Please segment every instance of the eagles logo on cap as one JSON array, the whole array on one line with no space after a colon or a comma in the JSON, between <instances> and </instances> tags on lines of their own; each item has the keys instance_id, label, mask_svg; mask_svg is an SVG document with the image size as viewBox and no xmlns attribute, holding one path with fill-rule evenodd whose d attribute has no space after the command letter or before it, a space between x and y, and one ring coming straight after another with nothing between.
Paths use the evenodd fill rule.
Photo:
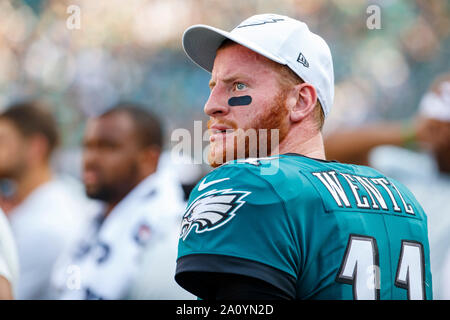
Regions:
<instances>
[{"instance_id":1,"label":"eagles logo on cap","mask_svg":"<svg viewBox=\"0 0 450 320\"><path fill-rule=\"evenodd\" d=\"M254 19L253 17L246 20L236 27L239 28L247 27L251 26L262 25L268 23L275 23L279 21L283 21L285 20L281 18L277 18L276 16L272 18L268 17L258 18Z\"/></svg>"}]
</instances>

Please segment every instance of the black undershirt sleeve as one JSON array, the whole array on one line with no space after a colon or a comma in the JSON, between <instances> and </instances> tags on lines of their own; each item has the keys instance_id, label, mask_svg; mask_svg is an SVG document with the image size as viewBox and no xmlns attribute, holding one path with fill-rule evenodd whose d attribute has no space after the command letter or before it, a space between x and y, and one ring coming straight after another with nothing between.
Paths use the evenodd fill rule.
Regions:
<instances>
[{"instance_id":1,"label":"black undershirt sleeve","mask_svg":"<svg viewBox=\"0 0 450 320\"><path fill-rule=\"evenodd\" d=\"M208 277L210 282L214 284L209 291L207 297L206 295L205 300L287 300L292 299L287 293L264 281L254 278L242 275L222 273L210 273Z\"/></svg>"},{"instance_id":2,"label":"black undershirt sleeve","mask_svg":"<svg viewBox=\"0 0 450 320\"><path fill-rule=\"evenodd\" d=\"M288 274L280 270L264 264L251 260L222 255L204 254L193 254L178 258L175 279L180 286L198 297L202 299L219 300L224 300L237 299L235 300L250 299L256 300L263 299L291 299L295 298L296 286L295 278Z\"/></svg>"}]
</instances>

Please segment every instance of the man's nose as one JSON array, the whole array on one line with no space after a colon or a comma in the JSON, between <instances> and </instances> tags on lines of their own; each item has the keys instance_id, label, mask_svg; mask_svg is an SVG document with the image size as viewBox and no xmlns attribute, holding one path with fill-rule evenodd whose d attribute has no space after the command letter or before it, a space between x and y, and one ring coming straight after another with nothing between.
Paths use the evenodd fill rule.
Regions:
<instances>
[{"instance_id":1,"label":"man's nose","mask_svg":"<svg viewBox=\"0 0 450 320\"><path fill-rule=\"evenodd\" d=\"M82 155L82 159L83 167L85 167L85 168L90 166L95 165L99 162L99 153L95 148L89 147L84 149Z\"/></svg>"},{"instance_id":2,"label":"man's nose","mask_svg":"<svg viewBox=\"0 0 450 320\"><path fill-rule=\"evenodd\" d=\"M211 117L216 116L223 116L227 115L230 111L230 108L227 103L226 98L223 94L222 95L218 89L217 91L215 87L211 92L207 102L206 103L204 109L205 114Z\"/></svg>"}]
</instances>

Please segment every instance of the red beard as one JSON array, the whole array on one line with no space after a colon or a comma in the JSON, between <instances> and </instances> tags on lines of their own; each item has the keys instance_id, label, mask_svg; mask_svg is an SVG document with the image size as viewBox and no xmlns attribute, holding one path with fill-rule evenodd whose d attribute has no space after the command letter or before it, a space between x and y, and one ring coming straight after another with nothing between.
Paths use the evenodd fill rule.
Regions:
<instances>
[{"instance_id":1,"label":"red beard","mask_svg":"<svg viewBox=\"0 0 450 320\"><path fill-rule=\"evenodd\" d=\"M235 133L243 133L233 135L233 152L227 152L226 145L222 146L222 155L221 159L211 155L211 150L208 159L211 166L215 168L228 161L238 159L253 157L265 157L271 155L274 149L276 149L286 136L289 129L289 125L285 123L288 111L285 105L286 97L282 92L276 96L272 107L267 110L264 114L253 120L250 126L246 128L238 128L234 121L223 119L219 120L216 124L224 124L233 128ZM208 120L208 127L209 129L213 120Z\"/></svg>"}]
</instances>

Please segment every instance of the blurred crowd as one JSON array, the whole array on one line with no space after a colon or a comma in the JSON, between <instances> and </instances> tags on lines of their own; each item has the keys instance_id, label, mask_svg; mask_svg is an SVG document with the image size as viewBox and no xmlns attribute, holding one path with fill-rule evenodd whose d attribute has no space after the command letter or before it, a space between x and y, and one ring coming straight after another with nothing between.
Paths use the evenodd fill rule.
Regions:
<instances>
[{"instance_id":1,"label":"blurred crowd","mask_svg":"<svg viewBox=\"0 0 450 320\"><path fill-rule=\"evenodd\" d=\"M31 246L23 255L19 249L19 261L37 256L32 244L59 241L58 252L44 251L52 264L66 245L58 236L68 240L75 231L79 215L90 224L89 238L96 243L78 243L77 251L60 264L64 274L50 275L50 266L43 264L29 272L28 277L41 279L43 283L26 282L35 288L19 288L19 298L101 298L94 288L75 295L61 293L61 286L67 288L68 281L77 287L76 278L68 279L79 271L69 267L79 265L72 261L87 256L89 261L81 263L92 280L98 275L94 260L101 264L108 252L98 239L110 237L115 222L111 222L108 230L101 232L104 222L98 222L98 228L91 226L101 209L85 197L86 182L82 176L82 154L90 144L86 144L89 119L104 119L105 112L122 101L133 101L160 119L163 141L157 170L150 169L144 177L160 171L159 179L177 181L171 187L178 196L174 204L173 217L182 214L182 207L189 191L208 169L203 165L176 168L169 156L171 146L170 133L177 128L193 130L193 120L204 120L203 107L209 93L206 84L210 75L189 61L181 47L182 33L188 26L199 23L219 26L224 29L231 29L244 18L254 14L270 12L289 15L304 21L327 41L332 51L335 74L335 102L331 113L325 124L324 132L329 135L343 128L356 128L385 121L414 121L421 101L438 75L450 70L450 4L445 0L390 0L386 1L346 0L253 0L243 1L195 0L5 0L0 2L0 112L21 101L41 101L46 105L60 135L60 140L53 150L42 151L38 140L32 149L33 159L42 158L40 172L52 172L62 177L71 194L77 194L80 198L70 199L57 184L49 189L58 191L60 201L73 211L55 225L70 226L69 230L59 229L60 234L46 239L39 237L38 226L38 215L33 218L37 222L18 221L20 233L29 233L33 227L37 238L28 238L23 246ZM149 282L161 287L166 278L140 270L133 270L123 276L141 274L133 290L125 293L107 281L95 289L118 293L108 298L183 298L190 297L174 288L159 296L154 292L148 292ZM130 246L139 245L152 231L152 221L147 221L143 214L143 219L128 227L137 238ZM381 10L380 29L368 29L368 5L377 5ZM135 249L141 260L163 273L164 260L154 262L148 251ZM6 174L0 184L1 197L7 199L17 188ZM7 212L14 209L17 204L2 200L2 209ZM151 252L164 252L169 244L163 242ZM57 208L57 201L40 199L42 208L51 203ZM107 209L112 212L121 200L126 199L126 194ZM40 177L44 183L53 180L50 175ZM195 172L190 179L184 179L187 171ZM357 163L360 159L349 157L349 162ZM116 276L117 270L110 269L108 274ZM73 208L82 204L90 210ZM37 270L47 270L44 277L42 272L37 276ZM167 221L171 231L177 228ZM119 250L129 249L118 244ZM69 24L78 18L79 24ZM344 155L334 153L336 159Z\"/></svg>"},{"instance_id":2,"label":"blurred crowd","mask_svg":"<svg viewBox=\"0 0 450 320\"><path fill-rule=\"evenodd\" d=\"M344 119L356 124L377 119L409 117L415 112L419 99L443 65L448 65L450 18L448 1L442 0L391 0L387 1L345 0L286 0L282 1L260 0L237 1L199 0L135 0L131 1L109 0L28 0L20 1L6 0L0 2L0 17L3 22L0 28L0 107L19 99L31 96L45 99L53 105L53 110L62 129L64 146L78 146L81 137L86 116L93 114L120 100L133 100L147 104L162 118L168 131L180 127L191 129L192 119L203 119L202 108L209 91L202 85L209 77L207 73L193 65L182 52L181 37L186 27L199 23L217 25L230 30L245 17L264 12L287 14L304 21L327 41L333 53L336 83L335 106L332 117L339 121L328 121L327 127L333 128ZM366 24L370 14L366 10L372 4L380 6L381 29L369 29ZM67 28L75 11L68 10L70 5L78 5L80 22L78 28ZM354 105L358 105L357 109L347 110Z\"/></svg>"}]
</instances>

